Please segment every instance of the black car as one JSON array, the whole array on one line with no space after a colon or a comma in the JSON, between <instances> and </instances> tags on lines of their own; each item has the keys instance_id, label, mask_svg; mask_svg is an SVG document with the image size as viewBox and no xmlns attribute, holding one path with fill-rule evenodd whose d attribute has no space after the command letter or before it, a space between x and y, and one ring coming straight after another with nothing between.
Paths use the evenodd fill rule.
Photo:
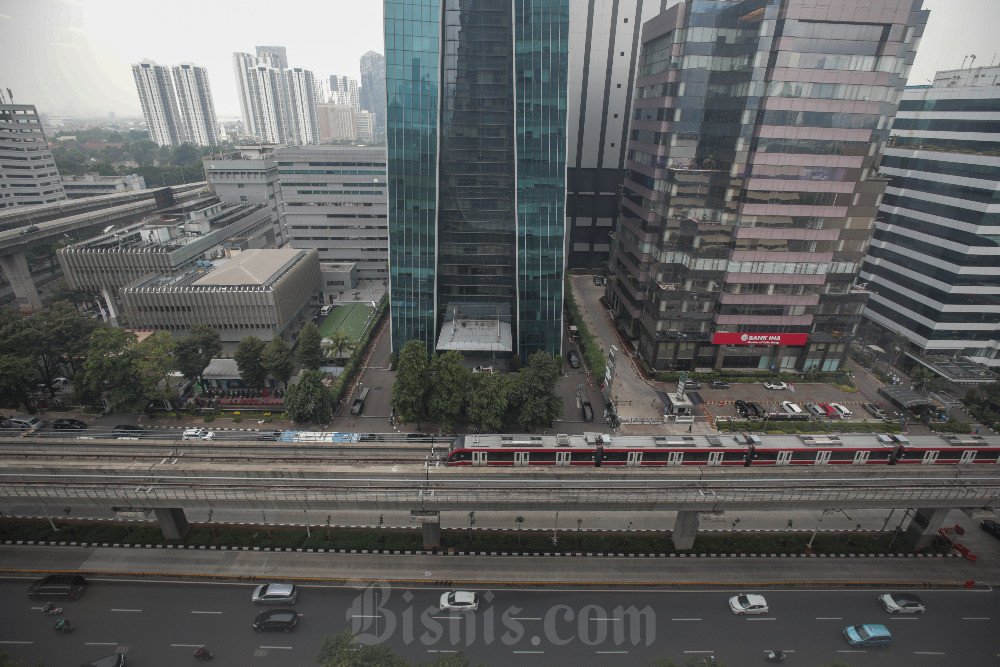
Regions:
<instances>
[{"instance_id":1,"label":"black car","mask_svg":"<svg viewBox=\"0 0 1000 667\"><path fill-rule=\"evenodd\" d=\"M85 592L87 585L85 578L79 575L50 575L33 583L28 592L29 599L36 600L49 600L53 599L76 600Z\"/></svg>"},{"instance_id":2,"label":"black car","mask_svg":"<svg viewBox=\"0 0 1000 667\"><path fill-rule=\"evenodd\" d=\"M708 383L709 389L729 389L730 387L729 383L721 380L712 380Z\"/></svg>"},{"instance_id":3,"label":"black car","mask_svg":"<svg viewBox=\"0 0 1000 667\"><path fill-rule=\"evenodd\" d=\"M994 520L987 519L983 521L979 526L985 531L997 538L1000 539L1000 523Z\"/></svg>"},{"instance_id":4,"label":"black car","mask_svg":"<svg viewBox=\"0 0 1000 667\"><path fill-rule=\"evenodd\" d=\"M575 350L570 350L567 354L567 358L569 363L572 368L579 368L581 364L579 356Z\"/></svg>"},{"instance_id":5,"label":"black car","mask_svg":"<svg viewBox=\"0 0 1000 667\"><path fill-rule=\"evenodd\" d=\"M748 402L748 407L750 411L752 417L762 418L767 411L759 404L755 402Z\"/></svg>"},{"instance_id":6,"label":"black car","mask_svg":"<svg viewBox=\"0 0 1000 667\"><path fill-rule=\"evenodd\" d=\"M590 423L594 421L594 417L592 405L589 401L583 401L581 406L583 415L584 422Z\"/></svg>"},{"instance_id":7,"label":"black car","mask_svg":"<svg viewBox=\"0 0 1000 667\"><path fill-rule=\"evenodd\" d=\"M142 427L131 425L115 425L112 430L113 434L118 438L136 438L140 437L146 432Z\"/></svg>"},{"instance_id":8,"label":"black car","mask_svg":"<svg viewBox=\"0 0 1000 667\"><path fill-rule=\"evenodd\" d=\"M52 425L52 429L63 430L78 430L87 428L87 424L81 420L69 418L61 418L55 420Z\"/></svg>"},{"instance_id":9,"label":"black car","mask_svg":"<svg viewBox=\"0 0 1000 667\"><path fill-rule=\"evenodd\" d=\"M751 414L750 409L746 401L741 400L736 400L734 406L738 416L744 418L748 418Z\"/></svg>"},{"instance_id":10,"label":"black car","mask_svg":"<svg viewBox=\"0 0 1000 667\"><path fill-rule=\"evenodd\" d=\"M280 631L291 632L296 626L299 619L297 612L293 609L269 609L259 613L253 623L253 628L255 632L272 631Z\"/></svg>"}]
</instances>

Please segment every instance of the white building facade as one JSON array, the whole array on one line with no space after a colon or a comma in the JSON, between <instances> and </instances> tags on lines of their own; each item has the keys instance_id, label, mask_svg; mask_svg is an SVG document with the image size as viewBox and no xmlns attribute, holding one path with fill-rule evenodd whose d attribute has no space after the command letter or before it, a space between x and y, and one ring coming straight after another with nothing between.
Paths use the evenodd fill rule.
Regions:
<instances>
[{"instance_id":1,"label":"white building facade","mask_svg":"<svg viewBox=\"0 0 1000 667\"><path fill-rule=\"evenodd\" d=\"M216 145L220 143L218 132L218 123L206 68L189 63L182 63L172 68L180 115L189 139L194 145L205 146Z\"/></svg>"},{"instance_id":2,"label":"white building facade","mask_svg":"<svg viewBox=\"0 0 1000 667\"><path fill-rule=\"evenodd\" d=\"M151 139L161 146L176 146L188 140L187 133L177 105L174 85L168 68L157 64L151 60L145 60L131 66L141 105Z\"/></svg>"}]
</instances>

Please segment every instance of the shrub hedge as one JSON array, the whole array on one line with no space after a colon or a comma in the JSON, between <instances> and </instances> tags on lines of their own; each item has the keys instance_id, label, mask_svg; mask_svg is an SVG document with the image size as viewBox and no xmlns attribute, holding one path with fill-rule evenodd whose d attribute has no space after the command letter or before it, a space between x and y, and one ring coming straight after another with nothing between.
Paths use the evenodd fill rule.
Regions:
<instances>
[{"instance_id":1,"label":"shrub hedge","mask_svg":"<svg viewBox=\"0 0 1000 667\"><path fill-rule=\"evenodd\" d=\"M580 353L584 360L589 371L598 379L603 378L606 366L606 357L601 351L600 346L593 334L588 328L572 293L572 286L568 275L565 279L565 310L570 324L578 328Z\"/></svg>"}]
</instances>

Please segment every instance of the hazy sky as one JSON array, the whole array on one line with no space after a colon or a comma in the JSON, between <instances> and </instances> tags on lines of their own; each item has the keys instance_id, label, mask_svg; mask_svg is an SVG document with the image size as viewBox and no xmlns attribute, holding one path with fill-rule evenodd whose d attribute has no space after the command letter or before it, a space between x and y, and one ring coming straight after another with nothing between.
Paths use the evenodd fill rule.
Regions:
<instances>
[{"instance_id":1,"label":"hazy sky","mask_svg":"<svg viewBox=\"0 0 1000 667\"><path fill-rule=\"evenodd\" d=\"M115 114L139 116L141 112L129 65L146 58L170 66L189 61L208 68L217 114L236 117L239 112L231 55L235 51L253 52L256 45L285 45L290 66L311 69L319 78L339 73L359 78L359 57L368 50L383 52L382 0L0 0L0 88L11 88L17 102L35 104L42 113L82 116ZM995 36L1000 28L1000 0L924 0L923 6L932 12L909 83L927 83L937 70L961 68L965 55L976 54L976 65L1000 64L1000 45Z\"/></svg>"}]
</instances>

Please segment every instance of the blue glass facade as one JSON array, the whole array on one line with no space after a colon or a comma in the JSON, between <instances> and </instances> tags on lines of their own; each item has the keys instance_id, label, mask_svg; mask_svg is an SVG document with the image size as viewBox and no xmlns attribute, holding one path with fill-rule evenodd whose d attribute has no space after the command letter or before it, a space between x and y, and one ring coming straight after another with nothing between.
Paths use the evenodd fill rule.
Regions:
<instances>
[{"instance_id":1,"label":"blue glass facade","mask_svg":"<svg viewBox=\"0 0 1000 667\"><path fill-rule=\"evenodd\" d=\"M565 174L568 1L452 0L385 0L388 116L387 120L392 346L397 353L410 339L423 340L428 349L458 349L468 354L527 355L540 349L558 355L561 341ZM482 332L497 332L487 341Z\"/></svg>"}]
</instances>

